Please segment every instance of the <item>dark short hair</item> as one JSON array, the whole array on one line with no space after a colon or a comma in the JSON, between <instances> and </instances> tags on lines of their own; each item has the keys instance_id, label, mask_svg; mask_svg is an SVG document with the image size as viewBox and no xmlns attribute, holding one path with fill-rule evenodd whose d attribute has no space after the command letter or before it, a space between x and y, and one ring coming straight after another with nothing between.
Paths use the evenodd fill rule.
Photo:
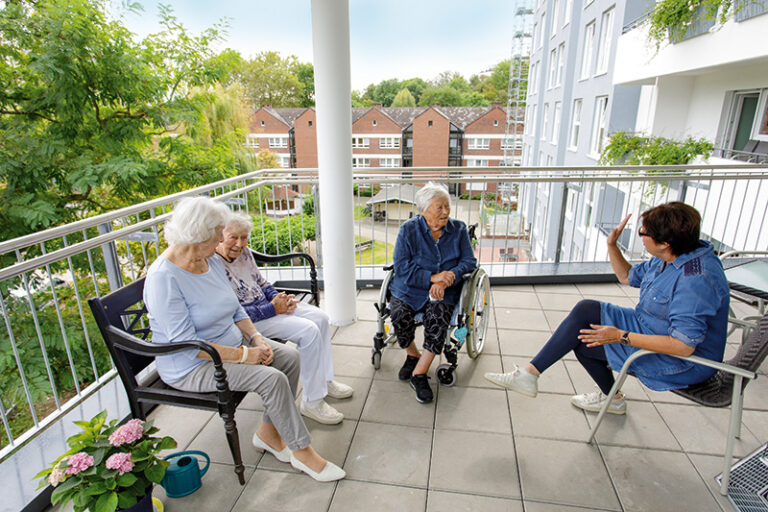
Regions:
<instances>
[{"instance_id":1,"label":"dark short hair","mask_svg":"<svg viewBox=\"0 0 768 512\"><path fill-rule=\"evenodd\" d=\"M674 255L679 256L695 250L699 247L701 216L695 208L682 202L675 201L659 205L646 211L641 215L642 225L647 235L658 242L669 244Z\"/></svg>"}]
</instances>

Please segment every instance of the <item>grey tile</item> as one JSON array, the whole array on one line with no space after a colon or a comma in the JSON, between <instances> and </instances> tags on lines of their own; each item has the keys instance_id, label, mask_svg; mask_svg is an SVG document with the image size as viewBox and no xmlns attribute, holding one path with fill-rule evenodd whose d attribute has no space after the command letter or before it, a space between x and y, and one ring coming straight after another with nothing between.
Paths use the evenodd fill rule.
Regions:
<instances>
[{"instance_id":1,"label":"grey tile","mask_svg":"<svg viewBox=\"0 0 768 512\"><path fill-rule=\"evenodd\" d=\"M521 329L541 331L549 331L550 328L543 311L539 310L511 309L512 308L495 307L495 315L498 328L503 329Z\"/></svg>"},{"instance_id":2,"label":"grey tile","mask_svg":"<svg viewBox=\"0 0 768 512\"><path fill-rule=\"evenodd\" d=\"M595 391L596 385L584 368L576 361L565 361L565 364L574 386L576 393L580 394ZM648 400L648 396L644 387L639 380L633 377L627 377L621 389L629 399L636 400Z\"/></svg>"},{"instance_id":3,"label":"grey tile","mask_svg":"<svg viewBox=\"0 0 768 512\"><path fill-rule=\"evenodd\" d=\"M535 293L531 293L514 291L501 291L494 288L492 292L494 307L505 307L529 309L541 309L541 305Z\"/></svg>"},{"instance_id":4,"label":"grey tile","mask_svg":"<svg viewBox=\"0 0 768 512\"><path fill-rule=\"evenodd\" d=\"M582 295L574 294L552 293L542 293L538 296L542 306L542 309L563 311L570 312L577 303L583 299Z\"/></svg>"},{"instance_id":5,"label":"grey tile","mask_svg":"<svg viewBox=\"0 0 768 512\"><path fill-rule=\"evenodd\" d=\"M768 410L768 383L768 379L758 378L749 383L745 389L744 394L744 408L749 409L755 409L764 411Z\"/></svg>"},{"instance_id":6,"label":"grey tile","mask_svg":"<svg viewBox=\"0 0 768 512\"><path fill-rule=\"evenodd\" d=\"M655 512L661 510L717 510L718 506L694 467L683 453L620 447L602 447L603 453L624 509L628 512Z\"/></svg>"},{"instance_id":7,"label":"grey tile","mask_svg":"<svg viewBox=\"0 0 768 512\"><path fill-rule=\"evenodd\" d=\"M336 483L325 483L317 482L306 475L295 472L277 472L257 469L247 484L245 489L232 510L234 512L256 511L265 512L327 512ZM197 510L222 510L217 507L206 509L201 507Z\"/></svg>"},{"instance_id":8,"label":"grey tile","mask_svg":"<svg viewBox=\"0 0 768 512\"><path fill-rule=\"evenodd\" d=\"M523 512L522 502L518 500L498 498L468 494L462 494L454 492L446 492L429 490L427 500L427 512L474 512L481 510L484 512Z\"/></svg>"},{"instance_id":9,"label":"grey tile","mask_svg":"<svg viewBox=\"0 0 768 512\"><path fill-rule=\"evenodd\" d=\"M213 418L195 438L189 446L189 449L205 451L213 462L229 464L233 463L232 455L226 440L224 422L217 418ZM261 421L262 413L257 411L239 410L234 414L239 436L241 453L243 462L246 466L255 466L262 457L262 453L256 450L252 444L252 437Z\"/></svg>"},{"instance_id":10,"label":"grey tile","mask_svg":"<svg viewBox=\"0 0 768 512\"><path fill-rule=\"evenodd\" d=\"M356 299L366 301L378 301L380 293L380 288L365 288L363 289L359 289L357 294Z\"/></svg>"},{"instance_id":11,"label":"grey tile","mask_svg":"<svg viewBox=\"0 0 768 512\"><path fill-rule=\"evenodd\" d=\"M742 413L742 430L745 426L756 438L764 441L768 439L768 412L762 411L744 410Z\"/></svg>"},{"instance_id":12,"label":"grey tile","mask_svg":"<svg viewBox=\"0 0 768 512\"><path fill-rule=\"evenodd\" d=\"M361 421L355 434L349 454L344 467L351 479L394 484L401 484L426 488L432 439L432 429L370 423Z\"/></svg>"},{"instance_id":13,"label":"grey tile","mask_svg":"<svg viewBox=\"0 0 768 512\"><path fill-rule=\"evenodd\" d=\"M548 393L556 393L570 395L576 394L570 378L563 361L559 361L545 371L540 377L538 381L538 388L539 392ZM504 357L503 360L504 371L511 371L515 364L522 368L526 366L532 358Z\"/></svg>"},{"instance_id":14,"label":"grey tile","mask_svg":"<svg viewBox=\"0 0 768 512\"><path fill-rule=\"evenodd\" d=\"M518 498L520 493L515 454L512 438L508 435L478 432L446 430L436 430L429 480L429 489L468 493L488 496Z\"/></svg>"},{"instance_id":15,"label":"grey tile","mask_svg":"<svg viewBox=\"0 0 768 512\"><path fill-rule=\"evenodd\" d=\"M534 399L509 391L508 398L515 436L543 437L544 438L579 441L585 442L588 437L590 429L582 411L572 406L567 396L541 393Z\"/></svg>"},{"instance_id":16,"label":"grey tile","mask_svg":"<svg viewBox=\"0 0 768 512\"><path fill-rule=\"evenodd\" d=\"M578 289L574 284L544 284L540 285L538 284L533 286L537 294L546 293L569 294L581 295L581 293Z\"/></svg>"},{"instance_id":17,"label":"grey tile","mask_svg":"<svg viewBox=\"0 0 768 512\"><path fill-rule=\"evenodd\" d=\"M368 512L396 512L424 510L428 491L409 487L396 486L348 480L342 480L339 484L332 501L329 512L346 512L360 510Z\"/></svg>"},{"instance_id":18,"label":"grey tile","mask_svg":"<svg viewBox=\"0 0 768 512\"><path fill-rule=\"evenodd\" d=\"M617 415L607 414L602 423L596 435L598 443L642 448L661 449L680 451L680 446L652 403L643 401L627 400L627 415ZM585 414L591 429L597 418L597 414Z\"/></svg>"},{"instance_id":19,"label":"grey tile","mask_svg":"<svg viewBox=\"0 0 768 512\"><path fill-rule=\"evenodd\" d=\"M485 372L500 372L502 368L500 356L483 352L477 359L472 359L464 353L460 353L458 357L458 366L456 370L456 386L482 387L489 388L496 387L484 378Z\"/></svg>"},{"instance_id":20,"label":"grey tile","mask_svg":"<svg viewBox=\"0 0 768 512\"><path fill-rule=\"evenodd\" d=\"M576 512L599 511L607 510L602 508L582 507L577 507L544 502L540 502L528 500L524 500L526 512Z\"/></svg>"},{"instance_id":21,"label":"grey tile","mask_svg":"<svg viewBox=\"0 0 768 512\"><path fill-rule=\"evenodd\" d=\"M345 399L335 399L328 397L324 398L326 402L344 414L345 419L359 420L369 392L371 384L371 380L366 378L344 377L339 377L338 381L348 385L354 389L354 393L352 397Z\"/></svg>"},{"instance_id":22,"label":"grey tile","mask_svg":"<svg viewBox=\"0 0 768 512\"><path fill-rule=\"evenodd\" d=\"M510 330L505 330L499 329L498 333L501 350L501 354L505 356L523 356L531 358L537 354L547 341L552 334L548 331Z\"/></svg>"},{"instance_id":23,"label":"grey tile","mask_svg":"<svg viewBox=\"0 0 768 512\"><path fill-rule=\"evenodd\" d=\"M373 347L373 338L377 330L377 323L374 321L368 321L359 319L355 323L338 328L332 340L333 345L350 345L366 347Z\"/></svg>"},{"instance_id":24,"label":"grey tile","mask_svg":"<svg viewBox=\"0 0 768 512\"><path fill-rule=\"evenodd\" d=\"M202 486L195 492L186 496L178 498L168 498L163 487L159 485L154 486L153 496L162 502L164 510L168 512L182 512L190 510L231 510L246 487L240 485L232 465L212 463L202 478ZM254 472L253 468L246 467L244 475L247 485Z\"/></svg>"},{"instance_id":25,"label":"grey tile","mask_svg":"<svg viewBox=\"0 0 768 512\"><path fill-rule=\"evenodd\" d=\"M454 429L458 430L506 433L511 433L510 419L506 401L505 391L499 388L491 389L460 387L440 388L435 425L436 429Z\"/></svg>"},{"instance_id":26,"label":"grey tile","mask_svg":"<svg viewBox=\"0 0 768 512\"><path fill-rule=\"evenodd\" d=\"M724 453L725 449L730 409L709 408L701 406L693 406L666 404L657 404L657 408L677 439L683 447L686 452L720 455ZM759 442L748 429L742 429L741 439L737 439L734 444L734 455L740 457L749 453L758 446Z\"/></svg>"},{"instance_id":27,"label":"grey tile","mask_svg":"<svg viewBox=\"0 0 768 512\"><path fill-rule=\"evenodd\" d=\"M378 317L378 311L375 307L375 301L370 301L357 299L356 304L356 317L357 321L371 321L375 322Z\"/></svg>"},{"instance_id":28,"label":"grey tile","mask_svg":"<svg viewBox=\"0 0 768 512\"><path fill-rule=\"evenodd\" d=\"M611 296L615 296L622 297L626 295L623 290L623 286L617 283L580 283L575 285L582 295L595 295L608 297Z\"/></svg>"},{"instance_id":29,"label":"grey tile","mask_svg":"<svg viewBox=\"0 0 768 512\"><path fill-rule=\"evenodd\" d=\"M365 422L386 423L427 428L433 428L434 420L435 402L428 404L422 404L416 401L414 392L408 383L403 381L378 380L374 381L361 418ZM434 388L434 379L432 383Z\"/></svg>"},{"instance_id":30,"label":"grey tile","mask_svg":"<svg viewBox=\"0 0 768 512\"><path fill-rule=\"evenodd\" d=\"M312 437L311 446L324 458L342 467L347 456L354 432L357 426L357 421L345 420L337 425L324 425L305 418L306 425ZM270 454L265 454L257 466L258 469L267 469L281 471L293 471L289 464L280 462Z\"/></svg>"},{"instance_id":31,"label":"grey tile","mask_svg":"<svg viewBox=\"0 0 768 512\"><path fill-rule=\"evenodd\" d=\"M691 454L689 457L700 476L709 489L710 493L718 503L724 512L733 512L733 507L727 497L720 494L720 486L714 478L722 473L724 461L722 457L706 455Z\"/></svg>"},{"instance_id":32,"label":"grey tile","mask_svg":"<svg viewBox=\"0 0 768 512\"><path fill-rule=\"evenodd\" d=\"M217 414L209 411L165 405L160 405L149 414L148 419L153 419L153 425L160 430L160 435L173 437L177 442L177 448L162 452L162 456L174 452L186 449L192 441L203 429L208 422Z\"/></svg>"},{"instance_id":33,"label":"grey tile","mask_svg":"<svg viewBox=\"0 0 768 512\"><path fill-rule=\"evenodd\" d=\"M550 330L554 332L563 320L567 317L569 312L565 311L553 311L545 310L544 314L549 325Z\"/></svg>"},{"instance_id":34,"label":"grey tile","mask_svg":"<svg viewBox=\"0 0 768 512\"><path fill-rule=\"evenodd\" d=\"M341 380L345 377L368 378L372 378L375 371L371 363L371 348L358 347L352 346L342 346L334 345L332 348L334 363L334 375Z\"/></svg>"},{"instance_id":35,"label":"grey tile","mask_svg":"<svg viewBox=\"0 0 768 512\"><path fill-rule=\"evenodd\" d=\"M571 442L555 440L521 437L516 440L524 499L615 510L620 508L619 502L597 448L583 442Z\"/></svg>"},{"instance_id":36,"label":"grey tile","mask_svg":"<svg viewBox=\"0 0 768 512\"><path fill-rule=\"evenodd\" d=\"M526 285L502 285L498 286L494 285L492 288L492 291L509 291L530 293L534 293L534 286L525 284Z\"/></svg>"}]
</instances>

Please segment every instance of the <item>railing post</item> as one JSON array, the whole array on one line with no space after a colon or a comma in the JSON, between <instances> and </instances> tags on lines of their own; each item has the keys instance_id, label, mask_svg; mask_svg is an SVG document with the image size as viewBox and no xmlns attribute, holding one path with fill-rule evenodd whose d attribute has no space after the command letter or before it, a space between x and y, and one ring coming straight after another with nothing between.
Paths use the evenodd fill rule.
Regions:
<instances>
[{"instance_id":1,"label":"railing post","mask_svg":"<svg viewBox=\"0 0 768 512\"><path fill-rule=\"evenodd\" d=\"M115 291L123 286L123 282L115 241L104 244L101 248L103 256L109 285L111 291ZM97 226L99 234L102 235L112 231L111 223L105 223Z\"/></svg>"}]
</instances>

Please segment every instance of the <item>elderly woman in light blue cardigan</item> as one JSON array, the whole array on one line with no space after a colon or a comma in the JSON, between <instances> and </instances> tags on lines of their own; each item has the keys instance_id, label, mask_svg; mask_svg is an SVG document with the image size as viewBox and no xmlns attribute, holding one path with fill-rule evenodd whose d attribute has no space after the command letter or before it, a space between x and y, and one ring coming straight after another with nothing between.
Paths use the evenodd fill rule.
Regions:
<instances>
[{"instance_id":1,"label":"elderly woman in light blue cardigan","mask_svg":"<svg viewBox=\"0 0 768 512\"><path fill-rule=\"evenodd\" d=\"M149 268L145 281L144 300L147 307L153 343L171 343L193 340L206 341L217 350L224 364L230 388L235 391L252 391L261 395L265 408L262 422L251 439L257 449L269 452L282 462L290 462L293 467L319 481L331 481L344 478L345 472L333 463L322 458L311 446L311 437L294 403L300 368L298 351L261 336L239 303L229 284L223 265L213 252L221 239L228 212L227 207L208 198L199 197L181 199L165 229L165 236L170 246ZM203 351L188 350L156 358L158 374L166 384L182 390L196 392L211 392L216 390L213 364Z\"/></svg>"}]
</instances>

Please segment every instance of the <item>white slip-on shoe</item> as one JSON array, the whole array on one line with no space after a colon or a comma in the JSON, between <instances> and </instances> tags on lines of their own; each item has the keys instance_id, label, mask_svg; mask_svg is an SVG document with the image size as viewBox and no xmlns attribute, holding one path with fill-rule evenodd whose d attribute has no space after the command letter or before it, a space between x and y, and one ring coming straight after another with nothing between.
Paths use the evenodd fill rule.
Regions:
<instances>
[{"instance_id":1,"label":"white slip-on shoe","mask_svg":"<svg viewBox=\"0 0 768 512\"><path fill-rule=\"evenodd\" d=\"M352 396L354 392L353 388L345 384L341 383L337 381L329 381L327 384L327 396L331 398L338 399L343 399L348 398Z\"/></svg>"},{"instance_id":2,"label":"white slip-on shoe","mask_svg":"<svg viewBox=\"0 0 768 512\"><path fill-rule=\"evenodd\" d=\"M266 451L270 453L278 460L285 463L290 462L291 453L287 446L280 451L278 451L269 446L267 443L260 439L256 432L254 434L252 439L252 443L258 450Z\"/></svg>"},{"instance_id":3,"label":"white slip-on shoe","mask_svg":"<svg viewBox=\"0 0 768 512\"><path fill-rule=\"evenodd\" d=\"M536 398L538 390L538 377L526 370L515 365L511 372L503 373L484 373L485 379L499 386L519 393L529 397Z\"/></svg>"},{"instance_id":4,"label":"white slip-on shoe","mask_svg":"<svg viewBox=\"0 0 768 512\"><path fill-rule=\"evenodd\" d=\"M306 403L302 401L299 408L301 414L322 424L332 425L340 423L344 418L343 414L328 404L322 399L316 407L309 407Z\"/></svg>"},{"instance_id":5,"label":"white slip-on shoe","mask_svg":"<svg viewBox=\"0 0 768 512\"><path fill-rule=\"evenodd\" d=\"M598 389L596 391L589 393L571 396L571 404L583 410L591 412L600 412L608 397ZM626 403L623 393L619 392L613 399L606 413L620 415L626 414Z\"/></svg>"},{"instance_id":6,"label":"white slip-on shoe","mask_svg":"<svg viewBox=\"0 0 768 512\"><path fill-rule=\"evenodd\" d=\"M330 461L326 461L326 465L319 473L314 471L300 461L291 453L290 462L293 468L308 475L317 481L322 482L330 482L339 480L346 477L346 472L342 469Z\"/></svg>"}]
</instances>

